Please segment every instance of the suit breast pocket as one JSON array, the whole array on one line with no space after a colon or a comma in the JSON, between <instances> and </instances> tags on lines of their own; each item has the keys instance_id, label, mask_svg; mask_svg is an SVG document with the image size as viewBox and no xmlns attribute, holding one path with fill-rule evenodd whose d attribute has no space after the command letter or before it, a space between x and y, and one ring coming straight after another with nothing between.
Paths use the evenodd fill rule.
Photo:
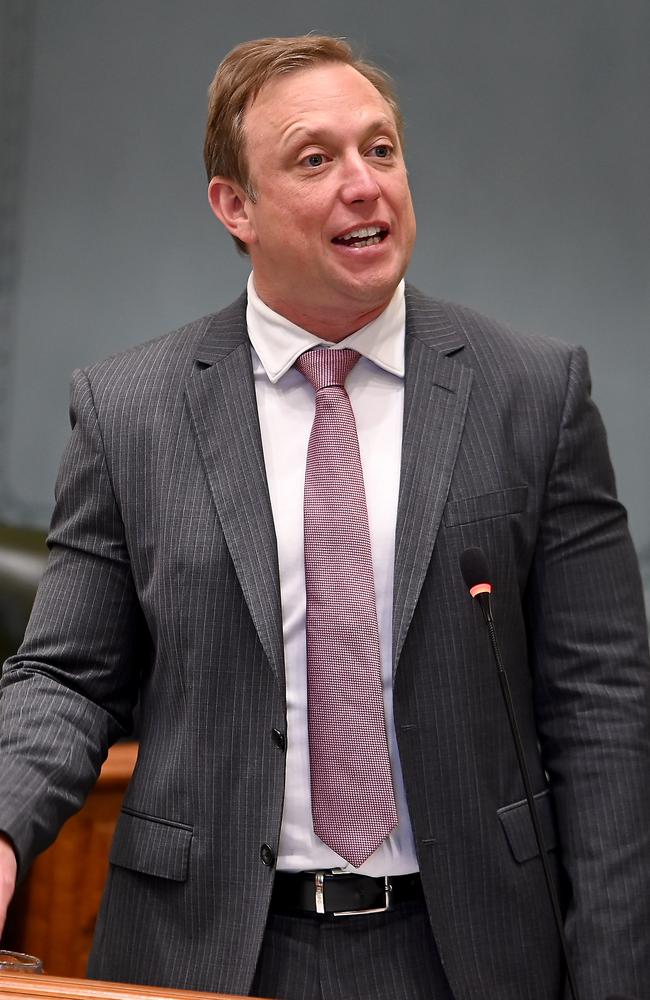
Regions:
<instances>
[{"instance_id":1,"label":"suit breast pocket","mask_svg":"<svg viewBox=\"0 0 650 1000\"><path fill-rule=\"evenodd\" d=\"M525 485L493 491L481 495L448 501L443 516L443 524L448 527L468 524L484 520L520 513L526 509L529 488Z\"/></svg>"}]
</instances>

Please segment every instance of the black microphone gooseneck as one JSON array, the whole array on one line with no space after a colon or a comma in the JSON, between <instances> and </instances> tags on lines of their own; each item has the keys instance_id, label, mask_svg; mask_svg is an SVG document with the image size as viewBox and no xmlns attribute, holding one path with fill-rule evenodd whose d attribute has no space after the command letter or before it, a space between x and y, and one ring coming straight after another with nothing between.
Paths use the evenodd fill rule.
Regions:
<instances>
[{"instance_id":1,"label":"black microphone gooseneck","mask_svg":"<svg viewBox=\"0 0 650 1000\"><path fill-rule=\"evenodd\" d=\"M507 676L503 663L497 638L490 597L492 589L487 561L482 549L470 548L461 553L460 564L462 574L471 596L476 599L483 614L489 635L502 694L509 722L533 827L546 882L551 905L564 959L570 989L573 1000L580 1000L566 940L559 900L546 853L541 826L534 797L533 790Z\"/></svg>"}]
</instances>

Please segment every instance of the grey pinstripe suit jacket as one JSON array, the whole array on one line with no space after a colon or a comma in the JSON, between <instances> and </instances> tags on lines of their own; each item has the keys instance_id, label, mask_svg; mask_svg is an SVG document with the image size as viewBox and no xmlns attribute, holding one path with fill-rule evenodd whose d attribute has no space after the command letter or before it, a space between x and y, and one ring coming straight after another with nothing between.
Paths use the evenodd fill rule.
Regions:
<instances>
[{"instance_id":1,"label":"grey pinstripe suit jacket","mask_svg":"<svg viewBox=\"0 0 650 1000\"><path fill-rule=\"evenodd\" d=\"M493 568L500 637L562 893L583 1000L601 1000L612 989L650 998L650 844L648 656L637 571L622 509L616 501L604 432L589 396L585 354L556 342L520 338L467 310L434 301L408 288L406 389L394 604L395 714L401 757L431 922L457 1000L547 1000L561 995L559 956L539 862L482 623L457 570L459 553L470 544L483 547ZM282 629L274 529L266 484L242 298L223 312L73 376L71 441L62 462L51 536L52 553L24 644L5 667L0 704L0 827L12 835L24 868L83 800L111 743L126 729L138 690L143 702L140 754L116 835L90 970L97 977L246 993L253 974L274 877L261 845L278 845L285 759L272 730L285 731Z\"/></svg>"}]
</instances>

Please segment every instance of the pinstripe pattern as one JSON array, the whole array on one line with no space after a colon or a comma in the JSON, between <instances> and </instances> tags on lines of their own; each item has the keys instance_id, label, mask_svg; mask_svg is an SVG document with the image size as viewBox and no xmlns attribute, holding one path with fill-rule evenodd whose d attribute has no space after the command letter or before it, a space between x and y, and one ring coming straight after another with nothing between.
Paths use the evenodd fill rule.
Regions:
<instances>
[{"instance_id":1,"label":"pinstripe pattern","mask_svg":"<svg viewBox=\"0 0 650 1000\"><path fill-rule=\"evenodd\" d=\"M424 908L418 904L405 904L388 914L324 920L271 913L251 994L262 997L277 997L283 1000L453 1000L438 956Z\"/></svg>"},{"instance_id":2,"label":"pinstripe pattern","mask_svg":"<svg viewBox=\"0 0 650 1000\"><path fill-rule=\"evenodd\" d=\"M518 337L467 310L427 299L410 288L407 300L407 356L402 474L397 529L394 614L396 731L431 925L456 1000L546 1000L560 996L558 954L515 761L483 628L457 567L462 549L482 546L493 569L498 627L533 779L541 793L550 775L552 794L542 797L546 826L557 833L568 909L567 925L583 1000L602 1000L610 991L650 999L650 841L648 657L638 575L622 508L617 504L602 424L588 397L588 373L583 352L552 341ZM23 869L85 797L111 742L127 727L138 689L143 693L143 729L139 759L117 833L90 971L97 977L241 992L250 986L265 927L282 806L284 758L271 730L285 731L282 637L276 550L241 300L220 314L74 375L72 397L73 432L59 474L49 563L21 652L6 664L0 698L0 825L17 843Z\"/></svg>"}]
</instances>

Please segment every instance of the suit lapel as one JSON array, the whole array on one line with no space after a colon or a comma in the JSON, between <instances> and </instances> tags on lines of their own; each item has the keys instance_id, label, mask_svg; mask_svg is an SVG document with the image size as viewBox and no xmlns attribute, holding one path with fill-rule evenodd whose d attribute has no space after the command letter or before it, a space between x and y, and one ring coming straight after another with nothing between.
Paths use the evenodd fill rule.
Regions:
<instances>
[{"instance_id":1,"label":"suit lapel","mask_svg":"<svg viewBox=\"0 0 650 1000\"><path fill-rule=\"evenodd\" d=\"M280 686L284 691L284 665L281 610L276 537L267 484L249 346L245 323L246 300L244 295L238 302L214 317L196 352L197 369L187 385L186 396L194 432L208 482L237 575L257 633Z\"/></svg>"},{"instance_id":2,"label":"suit lapel","mask_svg":"<svg viewBox=\"0 0 650 1000\"><path fill-rule=\"evenodd\" d=\"M240 584L259 638L280 685L284 689L283 639L276 538L266 477L245 319L246 300L245 296L213 318L195 354L197 368L185 390L193 428L206 476ZM406 367L402 459L397 519L393 621L393 663L396 667L429 564L445 504L462 433L473 373L452 356L464 348L463 335L444 307L407 286L406 335Z\"/></svg>"},{"instance_id":3,"label":"suit lapel","mask_svg":"<svg viewBox=\"0 0 650 1000\"><path fill-rule=\"evenodd\" d=\"M396 531L395 574L393 619L393 670L397 667L405 639L430 561L449 489L465 419L473 372L453 356L465 346L462 334L442 305L407 287L406 312L406 358L402 461Z\"/></svg>"}]
</instances>

